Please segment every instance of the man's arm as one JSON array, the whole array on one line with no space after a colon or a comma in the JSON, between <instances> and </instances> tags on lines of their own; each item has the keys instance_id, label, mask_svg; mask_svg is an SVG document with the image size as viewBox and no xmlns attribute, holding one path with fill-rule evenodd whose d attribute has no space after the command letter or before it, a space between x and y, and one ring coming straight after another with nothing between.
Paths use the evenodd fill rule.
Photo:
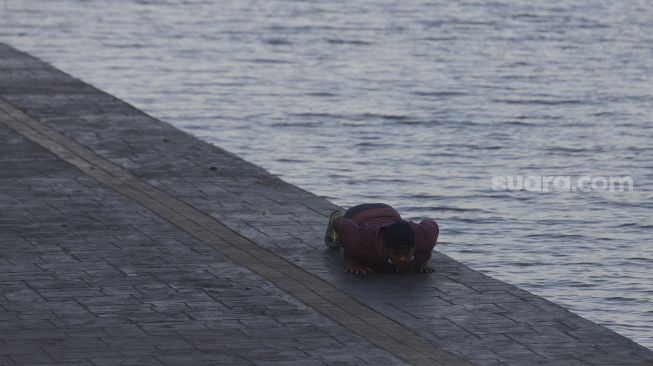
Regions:
<instances>
[{"instance_id":1,"label":"man's arm","mask_svg":"<svg viewBox=\"0 0 653 366\"><path fill-rule=\"evenodd\" d=\"M361 264L357 258L362 240L360 230L360 226L352 220L341 217L339 217L334 220L334 226L339 236L346 264L346 272L351 273L367 273L372 271L372 269Z\"/></svg>"},{"instance_id":2,"label":"man's arm","mask_svg":"<svg viewBox=\"0 0 653 366\"><path fill-rule=\"evenodd\" d=\"M415 251L414 257L415 272L428 273L434 272L432 268L427 265L431 257L433 248L435 247L439 234L439 226L434 220L424 220L414 227L416 234L417 245Z\"/></svg>"}]
</instances>

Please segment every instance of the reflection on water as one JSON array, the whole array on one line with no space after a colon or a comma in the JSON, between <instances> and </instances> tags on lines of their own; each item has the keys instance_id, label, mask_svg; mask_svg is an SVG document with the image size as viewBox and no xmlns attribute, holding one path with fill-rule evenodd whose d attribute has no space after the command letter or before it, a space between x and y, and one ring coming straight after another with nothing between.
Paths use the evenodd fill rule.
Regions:
<instances>
[{"instance_id":1,"label":"reflection on water","mask_svg":"<svg viewBox=\"0 0 653 366\"><path fill-rule=\"evenodd\" d=\"M1 4L0 40L36 55L154 115L259 164L288 181L345 205L378 200L394 205L409 218L428 216L438 220L442 229L439 249L490 275L533 291L653 348L653 309L652 188L653 138L651 76L653 69L653 10L645 0L599 2L502 0L494 1L355 1L304 2L275 0L229 1L207 0L172 0L160 1L4 0ZM491 189L492 175L629 175L636 181L634 193L497 192Z\"/></svg>"}]
</instances>

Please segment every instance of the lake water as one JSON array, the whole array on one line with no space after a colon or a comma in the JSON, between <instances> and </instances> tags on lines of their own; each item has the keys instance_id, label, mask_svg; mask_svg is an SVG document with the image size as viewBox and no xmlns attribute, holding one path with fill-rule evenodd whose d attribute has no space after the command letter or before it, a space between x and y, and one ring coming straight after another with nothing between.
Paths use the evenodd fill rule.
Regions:
<instances>
[{"instance_id":1,"label":"lake water","mask_svg":"<svg viewBox=\"0 0 653 366\"><path fill-rule=\"evenodd\" d=\"M512 0L479 1L373 0L350 1L216 0L49 0L0 0L0 41L27 51L147 112L260 165L289 182L326 197L343 206L380 201L396 206L406 218L433 217L442 226L438 249L487 274L532 291L652 348L653 344L653 70L653 8L647 0L576 1ZM613 192L597 189L587 192L497 190L492 184L492 176L628 176L634 180L633 192Z\"/></svg>"}]
</instances>

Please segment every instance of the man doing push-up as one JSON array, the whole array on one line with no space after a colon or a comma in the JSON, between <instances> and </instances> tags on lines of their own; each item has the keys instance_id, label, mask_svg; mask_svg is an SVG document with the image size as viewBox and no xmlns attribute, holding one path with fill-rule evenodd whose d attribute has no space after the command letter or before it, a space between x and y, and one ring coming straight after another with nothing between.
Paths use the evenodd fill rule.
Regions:
<instances>
[{"instance_id":1,"label":"man doing push-up","mask_svg":"<svg viewBox=\"0 0 653 366\"><path fill-rule=\"evenodd\" d=\"M432 251L436 244L440 229L434 220L423 220L419 223L403 220L397 211L388 205L381 203L369 203L350 207L343 216L339 211L334 211L330 216L325 237L325 245L330 248L341 248L344 254L346 265L346 271L350 273L366 273L371 271L388 272L433 272L432 268L428 266Z\"/></svg>"}]
</instances>

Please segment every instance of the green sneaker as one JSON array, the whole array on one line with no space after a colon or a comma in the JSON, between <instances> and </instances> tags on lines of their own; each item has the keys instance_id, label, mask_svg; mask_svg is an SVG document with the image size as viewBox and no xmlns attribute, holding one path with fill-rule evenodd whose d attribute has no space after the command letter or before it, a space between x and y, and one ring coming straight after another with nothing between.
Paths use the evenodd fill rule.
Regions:
<instances>
[{"instance_id":1,"label":"green sneaker","mask_svg":"<svg viewBox=\"0 0 653 366\"><path fill-rule=\"evenodd\" d=\"M340 247L339 237L333 226L333 219L343 215L338 211L333 211L330 216L324 240L325 244L328 248L336 248Z\"/></svg>"}]
</instances>

